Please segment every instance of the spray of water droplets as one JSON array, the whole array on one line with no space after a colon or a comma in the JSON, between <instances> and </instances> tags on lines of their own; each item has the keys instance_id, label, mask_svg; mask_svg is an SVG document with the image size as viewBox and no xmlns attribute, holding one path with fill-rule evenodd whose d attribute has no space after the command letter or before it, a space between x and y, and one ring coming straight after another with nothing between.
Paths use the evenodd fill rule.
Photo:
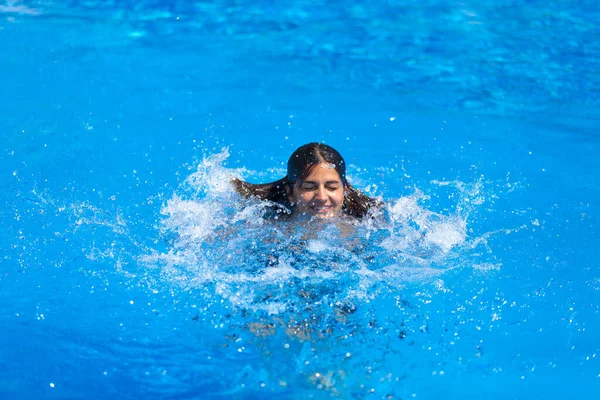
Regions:
<instances>
[{"instance_id":1,"label":"spray of water droplets","mask_svg":"<svg viewBox=\"0 0 600 400\"><path fill-rule=\"evenodd\" d=\"M430 282L452 269L465 266L465 261L475 249L486 245L485 237L469 237L467 222L470 211L484 201L481 192L481 182L469 185L458 182L432 182L440 186L452 186L459 196L459 203L451 214L432 212L421 204L428 198L418 190L407 196L389 200L376 215L361 221L277 220L266 218L269 204L240 198L229 185L233 178L245 174L244 178L252 180L252 174L242 170L227 169L224 164L229 155L227 149L205 158L161 210L162 217L161 230L168 243L166 251L143 255L140 260L146 267L160 270L161 278L189 289L202 288L205 295L225 299L232 306L275 314L302 309L309 303L352 307L354 303L368 301L383 291L395 290L413 282Z\"/></svg>"}]
</instances>

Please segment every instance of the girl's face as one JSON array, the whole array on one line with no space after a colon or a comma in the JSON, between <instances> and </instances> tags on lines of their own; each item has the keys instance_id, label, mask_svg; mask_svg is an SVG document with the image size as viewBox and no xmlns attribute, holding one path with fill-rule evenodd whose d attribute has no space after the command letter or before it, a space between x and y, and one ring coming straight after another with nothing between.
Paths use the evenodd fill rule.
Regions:
<instances>
[{"instance_id":1,"label":"girl's face","mask_svg":"<svg viewBox=\"0 0 600 400\"><path fill-rule=\"evenodd\" d=\"M339 214L343 204L345 192L343 183L339 174L335 169L332 164L326 163L321 163L312 169L310 175L303 180L298 180L291 190L288 187L288 194L289 200L295 207L295 213L303 214L320 218L330 218Z\"/></svg>"}]
</instances>

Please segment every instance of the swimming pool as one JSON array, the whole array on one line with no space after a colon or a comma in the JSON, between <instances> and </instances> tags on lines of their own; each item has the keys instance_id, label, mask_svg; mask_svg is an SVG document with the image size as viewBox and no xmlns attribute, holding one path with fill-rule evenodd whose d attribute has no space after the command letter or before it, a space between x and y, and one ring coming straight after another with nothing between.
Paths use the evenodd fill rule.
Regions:
<instances>
[{"instance_id":1,"label":"swimming pool","mask_svg":"<svg viewBox=\"0 0 600 400\"><path fill-rule=\"evenodd\" d=\"M0 128L4 142L0 154L2 273L0 277L0 393L3 398L441 398L592 398L600 393L598 218L600 44L597 38L600 9L595 2L387 2L375 5L367 2L183 2L6 1L0 4ZM292 150L309 141L324 141L340 150L348 162L351 183L388 202L386 224L358 226L351 248L333 226L314 229L308 239L262 221L260 204L243 204L226 186L231 175L258 182L279 177Z\"/></svg>"}]
</instances>

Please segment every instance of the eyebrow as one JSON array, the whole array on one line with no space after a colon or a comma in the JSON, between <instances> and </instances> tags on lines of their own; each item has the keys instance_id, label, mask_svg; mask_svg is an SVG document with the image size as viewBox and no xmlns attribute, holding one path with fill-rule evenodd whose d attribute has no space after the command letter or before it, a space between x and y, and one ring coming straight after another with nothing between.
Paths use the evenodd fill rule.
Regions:
<instances>
[{"instance_id":1,"label":"eyebrow","mask_svg":"<svg viewBox=\"0 0 600 400\"><path fill-rule=\"evenodd\" d=\"M341 184L341 181L339 180L334 180L330 181L326 181L325 184ZM317 182L315 181L302 181L301 185L306 183L311 184L317 184Z\"/></svg>"}]
</instances>

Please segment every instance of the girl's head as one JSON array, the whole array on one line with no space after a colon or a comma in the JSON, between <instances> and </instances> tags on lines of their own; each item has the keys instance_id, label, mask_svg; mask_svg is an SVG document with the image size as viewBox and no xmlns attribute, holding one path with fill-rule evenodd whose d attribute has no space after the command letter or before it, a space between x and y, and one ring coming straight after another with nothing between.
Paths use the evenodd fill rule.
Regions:
<instances>
[{"instance_id":1,"label":"girl's head","mask_svg":"<svg viewBox=\"0 0 600 400\"><path fill-rule=\"evenodd\" d=\"M346 175L345 162L339 152L327 145L319 143L309 143L299 148L293 153L288 161L288 169L286 191L289 202L295 213L324 218L328 218L341 214L346 192Z\"/></svg>"}]
</instances>

